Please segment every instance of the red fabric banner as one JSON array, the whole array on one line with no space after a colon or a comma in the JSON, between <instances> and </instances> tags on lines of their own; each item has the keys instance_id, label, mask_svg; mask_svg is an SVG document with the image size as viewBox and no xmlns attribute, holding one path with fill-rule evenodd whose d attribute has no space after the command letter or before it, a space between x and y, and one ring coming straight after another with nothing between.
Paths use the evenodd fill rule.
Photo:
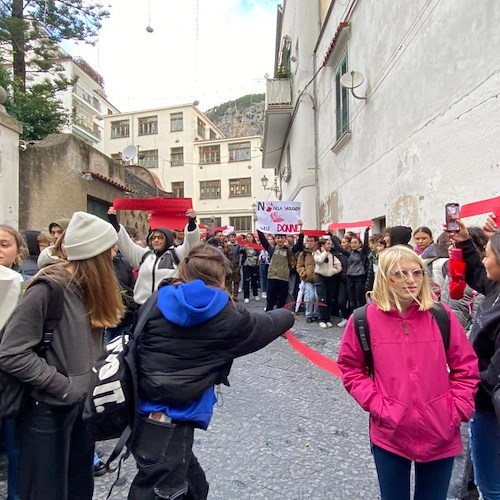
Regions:
<instances>
[{"instance_id":1,"label":"red fabric banner","mask_svg":"<svg viewBox=\"0 0 500 500\"><path fill-rule=\"evenodd\" d=\"M241 238L237 238L237 242L242 246L243 246L255 249L256 250L263 250L264 248L264 247L258 244L251 243Z\"/></svg>"},{"instance_id":2,"label":"red fabric banner","mask_svg":"<svg viewBox=\"0 0 500 500\"><path fill-rule=\"evenodd\" d=\"M328 229L322 230L315 230L303 229L302 232L305 236L324 236L328 234Z\"/></svg>"},{"instance_id":3,"label":"red fabric banner","mask_svg":"<svg viewBox=\"0 0 500 500\"><path fill-rule=\"evenodd\" d=\"M362 228L371 227L372 225L372 220L362 220L364 221L350 222L345 222L331 223L328 227L329 230L341 229L356 228Z\"/></svg>"},{"instance_id":4,"label":"red fabric banner","mask_svg":"<svg viewBox=\"0 0 500 500\"><path fill-rule=\"evenodd\" d=\"M154 198L142 199L118 198L113 201L113 207L117 210L138 210L164 212L185 212L190 208L192 208L192 198L172 198L152 197Z\"/></svg>"},{"instance_id":5,"label":"red fabric banner","mask_svg":"<svg viewBox=\"0 0 500 500\"><path fill-rule=\"evenodd\" d=\"M192 198L166 198L156 197L147 199L139 199L119 198L114 200L113 207L117 210L128 210L151 211L150 228L163 227L174 229L183 229L189 220L186 215L186 211L192 207Z\"/></svg>"},{"instance_id":6,"label":"red fabric banner","mask_svg":"<svg viewBox=\"0 0 500 500\"><path fill-rule=\"evenodd\" d=\"M495 213L497 220L500 219L500 196L488 199L467 204L461 206L460 211L460 217L462 218L474 216L476 215L487 214L491 212Z\"/></svg>"}]
</instances>

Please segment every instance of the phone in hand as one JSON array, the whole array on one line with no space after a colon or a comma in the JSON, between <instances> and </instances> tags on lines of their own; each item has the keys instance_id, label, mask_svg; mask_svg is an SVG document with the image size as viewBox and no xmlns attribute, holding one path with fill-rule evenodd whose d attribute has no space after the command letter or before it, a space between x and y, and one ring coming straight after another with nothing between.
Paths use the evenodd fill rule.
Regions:
<instances>
[{"instance_id":1,"label":"phone in hand","mask_svg":"<svg viewBox=\"0 0 500 500\"><path fill-rule=\"evenodd\" d=\"M447 203L445 206L445 212L446 232L459 232L460 228L456 221L460 216L460 207L458 203Z\"/></svg>"}]
</instances>

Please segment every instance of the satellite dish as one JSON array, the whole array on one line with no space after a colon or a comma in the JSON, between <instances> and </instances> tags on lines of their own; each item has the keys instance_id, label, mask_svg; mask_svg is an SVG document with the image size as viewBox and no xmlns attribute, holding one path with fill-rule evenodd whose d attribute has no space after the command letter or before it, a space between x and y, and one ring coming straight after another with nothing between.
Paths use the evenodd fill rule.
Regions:
<instances>
[{"instance_id":1,"label":"satellite dish","mask_svg":"<svg viewBox=\"0 0 500 500\"><path fill-rule=\"evenodd\" d=\"M349 89L353 89L358 87L363 84L364 79L363 75L359 72L353 70L346 73L340 78L340 82L342 86Z\"/></svg>"},{"instance_id":2,"label":"satellite dish","mask_svg":"<svg viewBox=\"0 0 500 500\"><path fill-rule=\"evenodd\" d=\"M130 146L125 147L121 154L123 161L128 162L132 161L135 157L137 154L137 147L133 145L128 145Z\"/></svg>"}]
</instances>

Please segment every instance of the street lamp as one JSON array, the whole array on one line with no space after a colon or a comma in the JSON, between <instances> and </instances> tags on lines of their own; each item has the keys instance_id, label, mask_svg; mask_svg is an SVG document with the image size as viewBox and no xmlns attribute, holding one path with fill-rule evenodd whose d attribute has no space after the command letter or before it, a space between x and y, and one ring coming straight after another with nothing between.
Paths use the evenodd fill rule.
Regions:
<instances>
[{"instance_id":1,"label":"street lamp","mask_svg":"<svg viewBox=\"0 0 500 500\"><path fill-rule=\"evenodd\" d=\"M274 192L277 198L278 197L280 192L279 186L278 186L276 177L275 179L274 177L274 185L270 187L268 187L269 181L265 174L261 179L261 183L264 190L267 190L274 191Z\"/></svg>"}]
</instances>

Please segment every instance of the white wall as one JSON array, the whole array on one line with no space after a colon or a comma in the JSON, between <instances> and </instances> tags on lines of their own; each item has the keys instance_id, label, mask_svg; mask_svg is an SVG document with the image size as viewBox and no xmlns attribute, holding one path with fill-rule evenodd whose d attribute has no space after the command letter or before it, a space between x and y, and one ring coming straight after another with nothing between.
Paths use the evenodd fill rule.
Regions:
<instances>
[{"instance_id":1,"label":"white wall","mask_svg":"<svg viewBox=\"0 0 500 500\"><path fill-rule=\"evenodd\" d=\"M10 225L17 229L19 220L19 151L18 147L19 141L19 135L22 130L20 124L6 113L4 107L0 104L0 224L5 224Z\"/></svg>"},{"instance_id":2,"label":"white wall","mask_svg":"<svg viewBox=\"0 0 500 500\"><path fill-rule=\"evenodd\" d=\"M350 39L347 45L349 68L362 72L366 83L356 92L370 96L366 102L349 97L351 140L336 154L330 150L336 141L334 65L327 65L317 77L318 92L319 178L321 213L321 224L324 228L331 220L350 221L386 216L388 224L428 225L436 232L440 230L445 202L456 201L462 204L500 195L500 112L499 101L500 75L500 11L495 0L457 0L453 2L418 0L400 3L389 0L374 2L358 2L352 14ZM285 193L294 192L294 178L306 174L307 162L303 162L304 140L311 141L302 132L309 123L297 124L297 118L290 139L293 174ZM340 21L348 10L348 4L337 2L319 43L316 58L319 67ZM285 11L284 34L293 5L303 4L300 0L289 0ZM294 36L315 36L301 29Z\"/></svg>"}]
</instances>

